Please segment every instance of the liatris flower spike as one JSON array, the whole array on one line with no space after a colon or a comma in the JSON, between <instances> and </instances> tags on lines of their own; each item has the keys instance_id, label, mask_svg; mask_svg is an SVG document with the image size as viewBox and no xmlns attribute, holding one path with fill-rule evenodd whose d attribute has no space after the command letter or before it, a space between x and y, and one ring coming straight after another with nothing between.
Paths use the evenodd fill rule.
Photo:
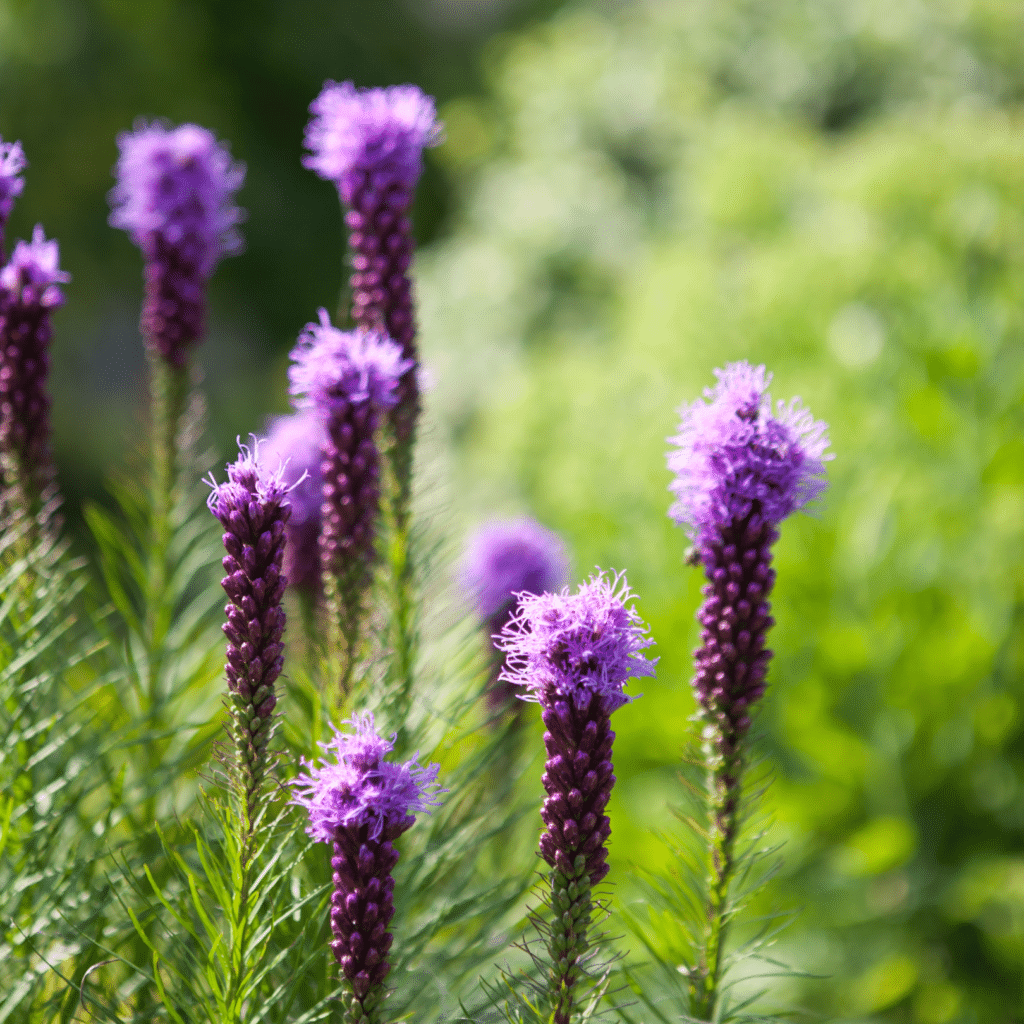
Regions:
<instances>
[{"instance_id":1,"label":"liatris flower spike","mask_svg":"<svg viewBox=\"0 0 1024 1024\"><path fill-rule=\"evenodd\" d=\"M309 818L308 833L314 840L333 843L332 950L344 977L346 990L345 1021L352 1024L381 1022L392 936L387 929L394 913L392 872L400 856L392 843L416 821L414 815L436 805L438 764L421 767L413 759L400 765L384 760L394 747L375 733L373 715L363 714L350 719L354 733L337 733L322 747L323 764L303 762L310 772L294 779L294 803L306 808Z\"/></svg>"},{"instance_id":2,"label":"liatris flower spike","mask_svg":"<svg viewBox=\"0 0 1024 1024\"><path fill-rule=\"evenodd\" d=\"M734 854L746 734L752 705L762 696L771 652L765 645L767 631L773 623L768 599L775 580L771 552L781 521L821 495L825 488L824 471L828 441L825 424L816 420L795 400L772 409L765 369L742 362L717 372L718 385L704 393L707 400L683 407L679 433L673 438L667 466L676 474L671 489L677 498L669 514L690 532L708 580L698 617L703 631L692 684L703 715L711 833L708 942L692 982L696 1014L707 1020L717 998L724 914Z\"/></svg>"},{"instance_id":3,"label":"liatris flower spike","mask_svg":"<svg viewBox=\"0 0 1024 1024\"><path fill-rule=\"evenodd\" d=\"M539 594L559 589L567 583L569 567L565 545L559 536L531 519L493 521L482 526L469 538L461 565L461 582L474 601L476 610L490 638L496 637L518 608L521 594ZM514 699L517 692L515 685L497 680L506 663L499 647L494 646L495 656L488 700L493 711L501 711L518 706Z\"/></svg>"},{"instance_id":4,"label":"liatris flower spike","mask_svg":"<svg viewBox=\"0 0 1024 1024\"><path fill-rule=\"evenodd\" d=\"M238 460L227 467L228 481L214 486L207 504L225 530L223 540L227 553L222 563L227 574L221 583L229 598L224 629L228 641L226 673L230 695L230 711L237 758L238 780L244 799L247 826L252 829L259 814L258 802L268 763L268 745L273 732L272 720L276 702L275 684L283 665L283 634L286 618L281 602L287 581L281 571L289 516L288 487L279 468L272 470L255 443L252 450L241 444Z\"/></svg>"},{"instance_id":5,"label":"liatris flower spike","mask_svg":"<svg viewBox=\"0 0 1024 1024\"><path fill-rule=\"evenodd\" d=\"M59 269L58 242L45 239L42 227L36 226L31 243L18 241L9 263L0 271L0 454L3 464L4 487L27 512L34 513L46 499L55 475L50 445L50 401L47 384L50 361L51 311L63 304L64 298L60 285L69 281L71 276Z\"/></svg>"},{"instance_id":6,"label":"liatris flower spike","mask_svg":"<svg viewBox=\"0 0 1024 1024\"><path fill-rule=\"evenodd\" d=\"M502 678L525 689L542 706L547 760L543 783L547 795L541 815L546 826L540 841L540 854L551 867L550 1001L556 1024L568 1024L577 1006L575 988L584 971L582 958L588 948L587 931L593 909L591 889L607 875L606 845L611 830L604 812L614 783L610 714L631 700L623 691L628 678L654 675L654 663L640 653L652 644L636 611L626 605L633 598L622 574L611 579L599 571L573 595L566 589L557 594L521 595L519 612L505 626L499 642L509 661Z\"/></svg>"},{"instance_id":7,"label":"liatris flower spike","mask_svg":"<svg viewBox=\"0 0 1024 1024\"><path fill-rule=\"evenodd\" d=\"M411 84L386 88L357 89L351 82L328 82L310 108L313 116L306 129L305 144L311 152L303 164L336 185L348 212L346 216L354 272L351 279L354 323L366 329L381 330L398 343L410 365L400 381L398 400L392 417L397 440L396 460L399 483L407 491L411 466L411 449L420 400L416 369L415 323L409 273L415 243L407 214L423 167L422 150L439 142L441 135L433 100Z\"/></svg>"},{"instance_id":8,"label":"liatris flower spike","mask_svg":"<svg viewBox=\"0 0 1024 1024\"><path fill-rule=\"evenodd\" d=\"M121 154L115 170L117 183L110 193L111 225L126 230L144 255L146 292L140 328L148 346L174 368L184 368L189 346L203 336L205 327L206 285L220 257L240 250L241 239L236 227L243 215L232 201L245 176L244 165L232 161L226 148L207 130L191 123L170 129L158 124L142 125L118 138Z\"/></svg>"},{"instance_id":9,"label":"liatris flower spike","mask_svg":"<svg viewBox=\"0 0 1024 1024\"><path fill-rule=\"evenodd\" d=\"M326 310L320 310L320 323L308 324L291 356L290 384L297 406L314 410L324 421L327 435L322 464L323 501L320 540L321 565L333 648L345 654L345 674L350 673L359 637L363 603L376 555L375 534L380 502L380 455L376 435L382 416L395 405L398 380L409 365L398 345L377 332L342 332L330 324Z\"/></svg>"},{"instance_id":10,"label":"liatris flower spike","mask_svg":"<svg viewBox=\"0 0 1024 1024\"><path fill-rule=\"evenodd\" d=\"M25 180L20 176L26 162L20 142L6 143L0 137L0 266L4 263L5 256L4 239L5 226L13 208L14 201L22 192Z\"/></svg>"},{"instance_id":11,"label":"liatris flower spike","mask_svg":"<svg viewBox=\"0 0 1024 1024\"><path fill-rule=\"evenodd\" d=\"M315 410L307 409L293 414L274 418L267 435L260 443L260 462L269 466L280 464L283 481L289 486L289 501L291 513L286 529L287 543L285 549L284 571L290 587L307 594L316 594L320 588L319 541L323 498L322 487L322 454L327 438L324 420Z\"/></svg>"}]
</instances>

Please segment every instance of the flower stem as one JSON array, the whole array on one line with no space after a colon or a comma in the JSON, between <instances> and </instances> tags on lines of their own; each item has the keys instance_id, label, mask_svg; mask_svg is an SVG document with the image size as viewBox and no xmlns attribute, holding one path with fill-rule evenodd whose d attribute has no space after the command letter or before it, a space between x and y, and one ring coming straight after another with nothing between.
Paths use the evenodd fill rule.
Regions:
<instances>
[{"instance_id":1,"label":"flower stem","mask_svg":"<svg viewBox=\"0 0 1024 1024\"><path fill-rule=\"evenodd\" d=\"M575 859L571 873L567 875L556 867L551 871L551 912L552 920L548 950L552 966L549 974L551 1005L555 1024L570 1024L575 1006L575 987L583 972L580 960L587 950L587 930L592 917L593 906L589 876L586 872L586 857L580 853Z\"/></svg>"}]
</instances>

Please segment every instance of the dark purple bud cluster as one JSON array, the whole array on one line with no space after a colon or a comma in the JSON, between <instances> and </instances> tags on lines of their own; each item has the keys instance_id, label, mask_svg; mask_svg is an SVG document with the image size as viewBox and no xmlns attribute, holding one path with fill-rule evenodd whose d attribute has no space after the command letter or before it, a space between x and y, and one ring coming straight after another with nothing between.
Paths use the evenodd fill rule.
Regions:
<instances>
[{"instance_id":1,"label":"dark purple bud cluster","mask_svg":"<svg viewBox=\"0 0 1024 1024\"><path fill-rule=\"evenodd\" d=\"M60 285L71 279L60 268L57 242L45 240L42 227L36 226L31 244L19 240L9 262L0 271L0 448L5 488L16 488L20 495L18 502L28 510L36 507L51 489L55 475L50 445L50 399L47 386L50 363L51 313L65 301Z\"/></svg>"},{"instance_id":2,"label":"dark purple bud cluster","mask_svg":"<svg viewBox=\"0 0 1024 1024\"><path fill-rule=\"evenodd\" d=\"M227 151L208 130L189 123L169 130L160 124L144 125L117 138L121 153L115 172L117 183L110 194L112 225L126 230L145 256L145 295L140 328L148 346L175 369L185 366L189 346L204 335L207 282L221 256L238 250L242 244L236 226L243 215L232 201L245 176L244 166L232 162Z\"/></svg>"},{"instance_id":3,"label":"dark purple bud cluster","mask_svg":"<svg viewBox=\"0 0 1024 1024\"><path fill-rule=\"evenodd\" d=\"M346 1023L379 1022L390 964L388 957L394 937L387 929L394 912L392 871L400 858L392 843L415 822L414 813L428 811L436 802L438 764L422 768L413 760L398 765L385 759L394 746L376 734L372 714L353 717L354 733L337 733L325 744L323 764L304 762L310 774L299 776L292 784L296 792L293 801L306 809L309 816L308 834L317 841L331 842L334 890L330 917L333 939L331 947L348 986L344 1010ZM333 750L333 761L325 756Z\"/></svg>"},{"instance_id":4,"label":"dark purple bud cluster","mask_svg":"<svg viewBox=\"0 0 1024 1024\"><path fill-rule=\"evenodd\" d=\"M407 489L411 463L411 448L420 402L417 368L416 332L410 276L415 243L408 214L423 164L422 151L440 139L433 100L413 85L357 90L352 83L328 83L310 108L314 116L307 127L306 144L311 153L304 163L324 178L334 182L345 205L353 269L351 280L353 321L363 329L381 331L399 344L408 365L400 380L392 419L397 441L396 459L400 483Z\"/></svg>"},{"instance_id":5,"label":"dark purple bud cluster","mask_svg":"<svg viewBox=\"0 0 1024 1024\"><path fill-rule=\"evenodd\" d=\"M611 831L605 812L614 782L610 715L629 701L623 690L628 678L654 674L654 664L640 653L651 644L636 611L625 606L632 596L622 576L610 580L599 572L574 594L520 595L520 612L505 626L499 642L508 659L503 678L525 688L543 709L547 761L542 783L548 795L541 814L546 827L540 841L540 853L551 868L550 999L556 1024L569 1024L588 946L587 931L593 908L591 889L608 875L606 843Z\"/></svg>"},{"instance_id":6,"label":"dark purple bud cluster","mask_svg":"<svg viewBox=\"0 0 1024 1024\"><path fill-rule=\"evenodd\" d=\"M228 482L214 486L208 505L224 528L223 540L225 548L223 587L231 601L225 608L227 619L223 629L228 639L226 673L230 694L230 712L249 821L253 821L267 762L267 753L276 701L275 683L283 666L283 635L286 618L282 600L287 580L281 571L285 542L285 529L290 513L286 486L279 475L262 466L257 453L242 446L238 461L228 466Z\"/></svg>"}]
</instances>

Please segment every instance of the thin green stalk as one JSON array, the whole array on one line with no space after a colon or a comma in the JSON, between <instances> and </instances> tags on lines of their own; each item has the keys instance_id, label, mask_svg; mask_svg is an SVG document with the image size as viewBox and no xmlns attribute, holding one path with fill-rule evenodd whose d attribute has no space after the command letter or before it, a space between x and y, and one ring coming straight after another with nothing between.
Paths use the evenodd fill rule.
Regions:
<instances>
[{"instance_id":1,"label":"thin green stalk","mask_svg":"<svg viewBox=\"0 0 1024 1024\"><path fill-rule=\"evenodd\" d=\"M723 953L729 926L729 891L735 869L735 845L739 822L741 781L744 764L742 753L736 744L724 738L718 721L706 719L703 735L703 751L707 772L707 788L709 823L709 845L707 911L702 946L696 967L689 981L694 1018L709 1022L716 1019L719 1007L723 964ZM731 748L732 753L725 755L722 750Z\"/></svg>"}]
</instances>

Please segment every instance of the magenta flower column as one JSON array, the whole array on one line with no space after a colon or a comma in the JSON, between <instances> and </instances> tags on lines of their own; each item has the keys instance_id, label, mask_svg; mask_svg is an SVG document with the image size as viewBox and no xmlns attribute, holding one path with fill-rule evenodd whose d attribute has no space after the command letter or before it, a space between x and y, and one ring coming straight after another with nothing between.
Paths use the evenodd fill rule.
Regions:
<instances>
[{"instance_id":1,"label":"magenta flower column","mask_svg":"<svg viewBox=\"0 0 1024 1024\"><path fill-rule=\"evenodd\" d=\"M433 100L411 84L386 88L358 89L351 83L328 82L310 108L313 115L306 132L306 146L311 152L303 164L336 185L345 207L352 261L352 318L359 328L382 331L399 344L408 366L399 383L398 399L391 416L397 442L396 469L403 496L407 495L416 422L420 405L417 365L416 330L410 277L414 240L408 214L423 166L422 150L439 142L440 134Z\"/></svg>"},{"instance_id":2,"label":"magenta flower column","mask_svg":"<svg viewBox=\"0 0 1024 1024\"><path fill-rule=\"evenodd\" d=\"M380 505L380 455L377 436L382 417L395 405L398 381L409 365L398 345L380 333L363 331L343 332L331 325L325 309L320 311L320 323L308 324L291 356L290 387L298 407L315 411L324 423L326 437L322 454L322 519L319 542L325 597L334 647L346 657L346 673L351 671L360 633L365 590L369 584L376 555L376 528Z\"/></svg>"},{"instance_id":3,"label":"magenta flower column","mask_svg":"<svg viewBox=\"0 0 1024 1024\"><path fill-rule=\"evenodd\" d=\"M615 779L611 757L614 735L610 726L610 715L632 699L623 692L628 678L654 675L654 664L639 652L652 644L637 613L626 605L633 597L622 575L611 579L598 572L574 594L520 595L520 610L505 627L499 642L509 661L503 678L525 688L530 698L541 704L547 762L542 782L548 795L541 814L546 828L540 839L540 854L551 867L551 913L548 950L550 958L549 988L555 1024L569 1024L577 1009L575 988L584 971L581 959L588 948L587 932L593 909L591 890L608 874L606 845L611 827L605 811Z\"/></svg>"},{"instance_id":4,"label":"magenta flower column","mask_svg":"<svg viewBox=\"0 0 1024 1024\"><path fill-rule=\"evenodd\" d=\"M56 475L51 450L50 400L48 389L52 311L65 301L60 285L70 280L70 276L59 268L58 242L45 239L41 226L36 227L30 244L19 240L9 261L0 272L0 444L5 492L29 514L36 515L51 495Z\"/></svg>"},{"instance_id":5,"label":"magenta flower column","mask_svg":"<svg viewBox=\"0 0 1024 1024\"><path fill-rule=\"evenodd\" d=\"M279 470L273 471L256 447L251 451L243 444L238 459L227 467L228 482L214 485L207 504L224 529L223 542L227 553L222 562L227 575L220 581L229 598L223 629L227 638L226 674L230 696L231 731L236 748L238 779L244 803L247 829L251 832L258 815L258 803L268 763L267 748L272 735L273 714L277 701L275 685L283 666L283 636L286 620L282 600L287 580L281 571L290 511L288 488Z\"/></svg>"},{"instance_id":6,"label":"magenta flower column","mask_svg":"<svg viewBox=\"0 0 1024 1024\"><path fill-rule=\"evenodd\" d=\"M334 890L331 903L332 950L345 982L344 1020L350 1024L380 1024L393 935L387 930L394 913L392 872L399 858L393 842L415 822L415 813L424 812L436 803L438 764L421 767L413 760L398 765L385 759L394 747L375 733L373 715L365 714L352 718L353 733L336 733L321 749L322 765L303 761L309 772L295 779L293 802L305 808L309 817L307 832L314 840L331 843Z\"/></svg>"},{"instance_id":7,"label":"magenta flower column","mask_svg":"<svg viewBox=\"0 0 1024 1024\"><path fill-rule=\"evenodd\" d=\"M763 694L771 652L766 646L766 633L773 623L768 599L775 581L771 552L781 521L819 496L825 490L826 427L794 400L773 410L767 389L770 378L764 368L736 362L717 372L718 386L705 392L706 399L685 407L667 464L676 475L671 487L677 499L669 514L689 531L708 580L699 614L702 643L696 653L693 685L703 718L710 821L710 861L708 927L701 961L690 983L697 1019L711 1020L718 996L729 884L734 869L734 850L751 709Z\"/></svg>"},{"instance_id":8,"label":"magenta flower column","mask_svg":"<svg viewBox=\"0 0 1024 1024\"><path fill-rule=\"evenodd\" d=\"M16 198L21 194L25 183L21 175L26 163L20 142L6 143L0 137L0 268L5 263L5 228Z\"/></svg>"},{"instance_id":9,"label":"magenta flower column","mask_svg":"<svg viewBox=\"0 0 1024 1024\"><path fill-rule=\"evenodd\" d=\"M522 594L539 594L559 589L567 583L569 568L565 546L560 537L531 519L493 521L482 526L469 538L461 563L460 580L467 593L472 597L478 615L483 623L494 654L488 700L491 712L498 713L518 708L516 686L499 678L506 665L504 655L496 641L503 628L518 610Z\"/></svg>"}]
</instances>

